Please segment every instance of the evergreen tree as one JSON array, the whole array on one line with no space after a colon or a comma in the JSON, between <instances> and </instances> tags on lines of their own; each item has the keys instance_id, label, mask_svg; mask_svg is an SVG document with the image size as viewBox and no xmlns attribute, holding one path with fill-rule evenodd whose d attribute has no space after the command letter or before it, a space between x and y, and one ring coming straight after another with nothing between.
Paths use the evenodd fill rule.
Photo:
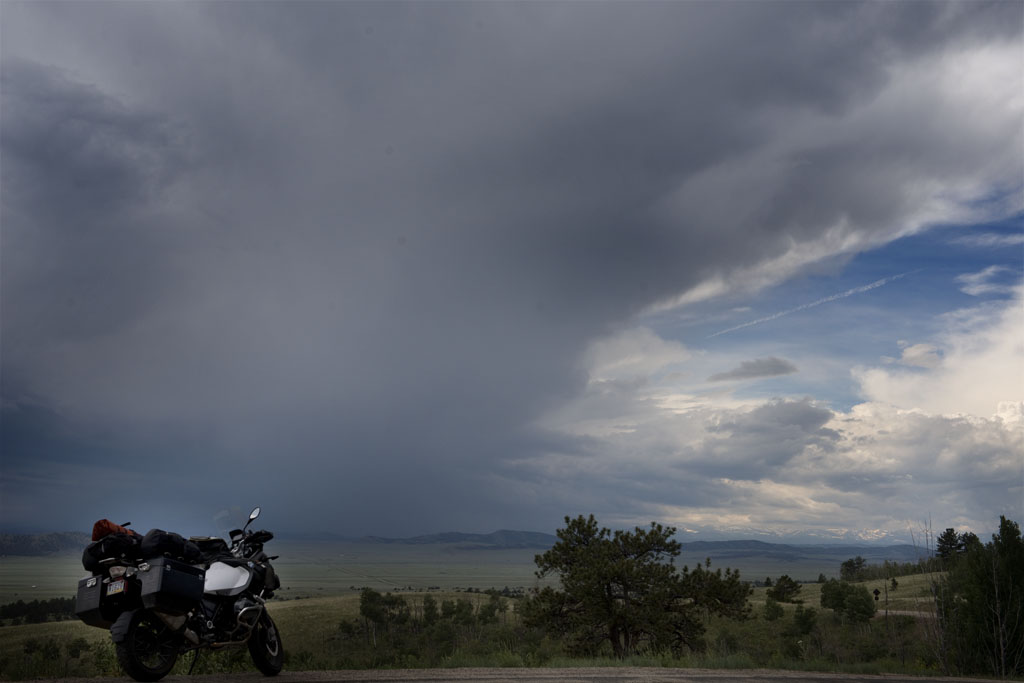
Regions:
<instances>
[{"instance_id":1,"label":"evergreen tree","mask_svg":"<svg viewBox=\"0 0 1024 683\"><path fill-rule=\"evenodd\" d=\"M766 600L763 613L764 617L767 621L774 621L782 617L784 613L784 610L777 600L769 596Z\"/></svg>"},{"instance_id":2,"label":"evergreen tree","mask_svg":"<svg viewBox=\"0 0 1024 683\"><path fill-rule=\"evenodd\" d=\"M936 550L936 554L944 560L951 560L963 549L961 538L953 528L948 528L937 537Z\"/></svg>"},{"instance_id":3,"label":"evergreen tree","mask_svg":"<svg viewBox=\"0 0 1024 683\"><path fill-rule=\"evenodd\" d=\"M792 579L787 575L783 575L775 582L775 586L767 591L767 594L779 602L793 602L802 588L801 584Z\"/></svg>"},{"instance_id":4,"label":"evergreen tree","mask_svg":"<svg viewBox=\"0 0 1024 683\"><path fill-rule=\"evenodd\" d=\"M862 580L862 574L866 566L866 560L859 555L854 558L850 558L842 563L840 569L840 577L843 581L852 582Z\"/></svg>"},{"instance_id":5,"label":"evergreen tree","mask_svg":"<svg viewBox=\"0 0 1024 683\"><path fill-rule=\"evenodd\" d=\"M428 595L423 598L423 620L425 624L429 626L436 622L440 618L440 614L438 610L437 601L432 596Z\"/></svg>"},{"instance_id":6,"label":"evergreen tree","mask_svg":"<svg viewBox=\"0 0 1024 683\"><path fill-rule=\"evenodd\" d=\"M821 606L831 609L845 620L853 622L866 622L874 615L876 608L874 598L866 587L853 585L844 581L831 579L821 586Z\"/></svg>"},{"instance_id":7,"label":"evergreen tree","mask_svg":"<svg viewBox=\"0 0 1024 683\"><path fill-rule=\"evenodd\" d=\"M642 651L703 649L703 612L744 617L750 613L746 603L751 589L740 581L738 572L711 572L710 565L680 572L672 563L682 547L672 537L676 530L653 522L649 528L636 527L633 533L600 528L593 515L566 520L566 527L557 532L559 540L551 549L535 558L540 579L554 573L561 579L561 589L545 587L524 607L524 619L528 625L540 626L567 639L572 650L593 655L606 643L615 657L623 657Z\"/></svg>"},{"instance_id":8,"label":"evergreen tree","mask_svg":"<svg viewBox=\"0 0 1024 683\"><path fill-rule=\"evenodd\" d=\"M1024 546L1019 525L1001 516L999 530L988 544L966 542L963 556L936 586L937 608L944 644L943 653L948 668L964 673L986 673L1002 677L1024 675Z\"/></svg>"}]
</instances>

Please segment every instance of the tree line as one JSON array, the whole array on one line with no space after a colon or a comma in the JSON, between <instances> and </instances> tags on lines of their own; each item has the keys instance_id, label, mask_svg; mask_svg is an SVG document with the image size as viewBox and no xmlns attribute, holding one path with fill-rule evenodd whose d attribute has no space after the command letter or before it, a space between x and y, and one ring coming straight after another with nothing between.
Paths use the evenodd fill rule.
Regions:
<instances>
[{"instance_id":1,"label":"tree line","mask_svg":"<svg viewBox=\"0 0 1024 683\"><path fill-rule=\"evenodd\" d=\"M858 582L876 580L886 580L894 577L927 574L943 571L944 565L941 557L923 557L915 562L898 562L886 560L880 564L868 564L864 558L858 556L844 561L840 566L840 579L849 582Z\"/></svg>"},{"instance_id":2,"label":"tree line","mask_svg":"<svg viewBox=\"0 0 1024 683\"><path fill-rule=\"evenodd\" d=\"M1024 676L1024 544L1018 524L1001 515L999 529L990 542L984 544L973 534L957 534L949 528L938 538L937 550L946 570L932 584L937 610L936 650L943 667L949 673L985 673L1003 677Z\"/></svg>"},{"instance_id":3,"label":"tree line","mask_svg":"<svg viewBox=\"0 0 1024 683\"><path fill-rule=\"evenodd\" d=\"M0 607L0 619L11 620L13 626L22 623L41 623L52 620L62 620L74 618L75 612L75 597L68 598L55 598L47 600L34 600L27 602L20 600Z\"/></svg>"}]
</instances>

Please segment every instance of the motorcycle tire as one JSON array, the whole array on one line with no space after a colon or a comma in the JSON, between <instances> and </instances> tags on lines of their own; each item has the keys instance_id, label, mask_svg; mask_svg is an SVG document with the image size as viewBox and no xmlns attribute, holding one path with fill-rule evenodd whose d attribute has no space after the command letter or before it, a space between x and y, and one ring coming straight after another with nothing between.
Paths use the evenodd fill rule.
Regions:
<instances>
[{"instance_id":1,"label":"motorcycle tire","mask_svg":"<svg viewBox=\"0 0 1024 683\"><path fill-rule=\"evenodd\" d=\"M265 612L260 618L248 642L248 647L255 666L266 676L275 676L282 670L284 659L284 652L280 634L275 624L269 615Z\"/></svg>"},{"instance_id":2,"label":"motorcycle tire","mask_svg":"<svg viewBox=\"0 0 1024 683\"><path fill-rule=\"evenodd\" d=\"M115 643L117 658L122 670L135 680L145 683L158 681L170 672L176 662L182 642L181 636L173 631L153 612L144 609L135 611L130 621L126 635L122 641Z\"/></svg>"}]
</instances>

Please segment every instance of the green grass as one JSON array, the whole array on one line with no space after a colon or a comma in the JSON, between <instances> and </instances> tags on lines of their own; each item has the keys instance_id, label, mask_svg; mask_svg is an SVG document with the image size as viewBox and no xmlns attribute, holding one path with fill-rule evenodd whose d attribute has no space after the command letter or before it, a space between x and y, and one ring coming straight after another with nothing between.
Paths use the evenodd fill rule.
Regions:
<instances>
[{"instance_id":1,"label":"green grass","mask_svg":"<svg viewBox=\"0 0 1024 683\"><path fill-rule=\"evenodd\" d=\"M92 642L109 640L109 631L88 626L77 620L73 621L50 622L39 624L29 624L18 626L7 626L0 629L0 661L22 654L26 643L31 639L42 640L53 638L60 642L66 642L78 637L83 637Z\"/></svg>"},{"instance_id":2,"label":"green grass","mask_svg":"<svg viewBox=\"0 0 1024 683\"><path fill-rule=\"evenodd\" d=\"M26 678L48 678L81 675L91 676L96 673L95 663L97 655L113 664L113 652L108 631L90 627L76 620L4 627L0 629L0 677L17 679ZM26 645L31 641L41 643L50 640L56 642L60 649L58 657L51 658L39 653L30 656L25 653ZM71 658L67 653L67 644L77 638L86 638L92 650L79 658Z\"/></svg>"},{"instance_id":3,"label":"green grass","mask_svg":"<svg viewBox=\"0 0 1024 683\"><path fill-rule=\"evenodd\" d=\"M465 551L448 545L436 544L421 545L339 542L335 543L281 543L273 548L282 557L274 565L282 579L284 596L313 596L345 593L354 588L369 587L382 592L406 590L421 591L433 588L447 590L501 588L529 588L538 584L534 557L538 551L529 549L481 550Z\"/></svg>"},{"instance_id":4,"label":"green grass","mask_svg":"<svg viewBox=\"0 0 1024 683\"><path fill-rule=\"evenodd\" d=\"M892 591L890 582L882 579L860 582L855 585L863 585L871 592L877 589L881 592L877 603L878 614L882 614L886 608L886 602L888 598L888 609L892 611L919 612L933 612L934 605L930 590L931 582L939 577L939 574L921 574L897 577L898 588ZM796 597L805 608L810 607L820 610L821 583L805 583ZM765 587L754 587L750 601L756 615L760 614L764 606L769 588ZM796 603L780 603L788 615L796 609ZM890 587L886 597L886 586Z\"/></svg>"},{"instance_id":5,"label":"green grass","mask_svg":"<svg viewBox=\"0 0 1024 683\"><path fill-rule=\"evenodd\" d=\"M70 597L76 594L79 579L88 574L82 567L80 554L62 554L41 557L7 556L0 557L0 604L6 604L22 600L28 602L38 599L42 600L57 597Z\"/></svg>"},{"instance_id":6,"label":"green grass","mask_svg":"<svg viewBox=\"0 0 1024 683\"><path fill-rule=\"evenodd\" d=\"M898 586L896 590L892 590L890 581L878 580L867 581L862 583L871 592L877 589L881 592L878 605L880 611L885 609L887 599L889 610L910 611L933 611L934 606L931 591L931 582L938 579L942 574L921 574L897 577Z\"/></svg>"}]
</instances>

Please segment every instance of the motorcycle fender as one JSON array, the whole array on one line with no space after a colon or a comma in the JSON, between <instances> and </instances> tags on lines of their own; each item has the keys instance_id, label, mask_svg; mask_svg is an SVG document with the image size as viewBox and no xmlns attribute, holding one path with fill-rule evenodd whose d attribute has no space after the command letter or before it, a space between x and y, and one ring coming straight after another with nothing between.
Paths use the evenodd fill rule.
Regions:
<instances>
[{"instance_id":1,"label":"motorcycle fender","mask_svg":"<svg viewBox=\"0 0 1024 683\"><path fill-rule=\"evenodd\" d=\"M114 623L110 627L111 638L114 643L120 643L126 640L132 618L137 610L130 610L121 613Z\"/></svg>"}]
</instances>

